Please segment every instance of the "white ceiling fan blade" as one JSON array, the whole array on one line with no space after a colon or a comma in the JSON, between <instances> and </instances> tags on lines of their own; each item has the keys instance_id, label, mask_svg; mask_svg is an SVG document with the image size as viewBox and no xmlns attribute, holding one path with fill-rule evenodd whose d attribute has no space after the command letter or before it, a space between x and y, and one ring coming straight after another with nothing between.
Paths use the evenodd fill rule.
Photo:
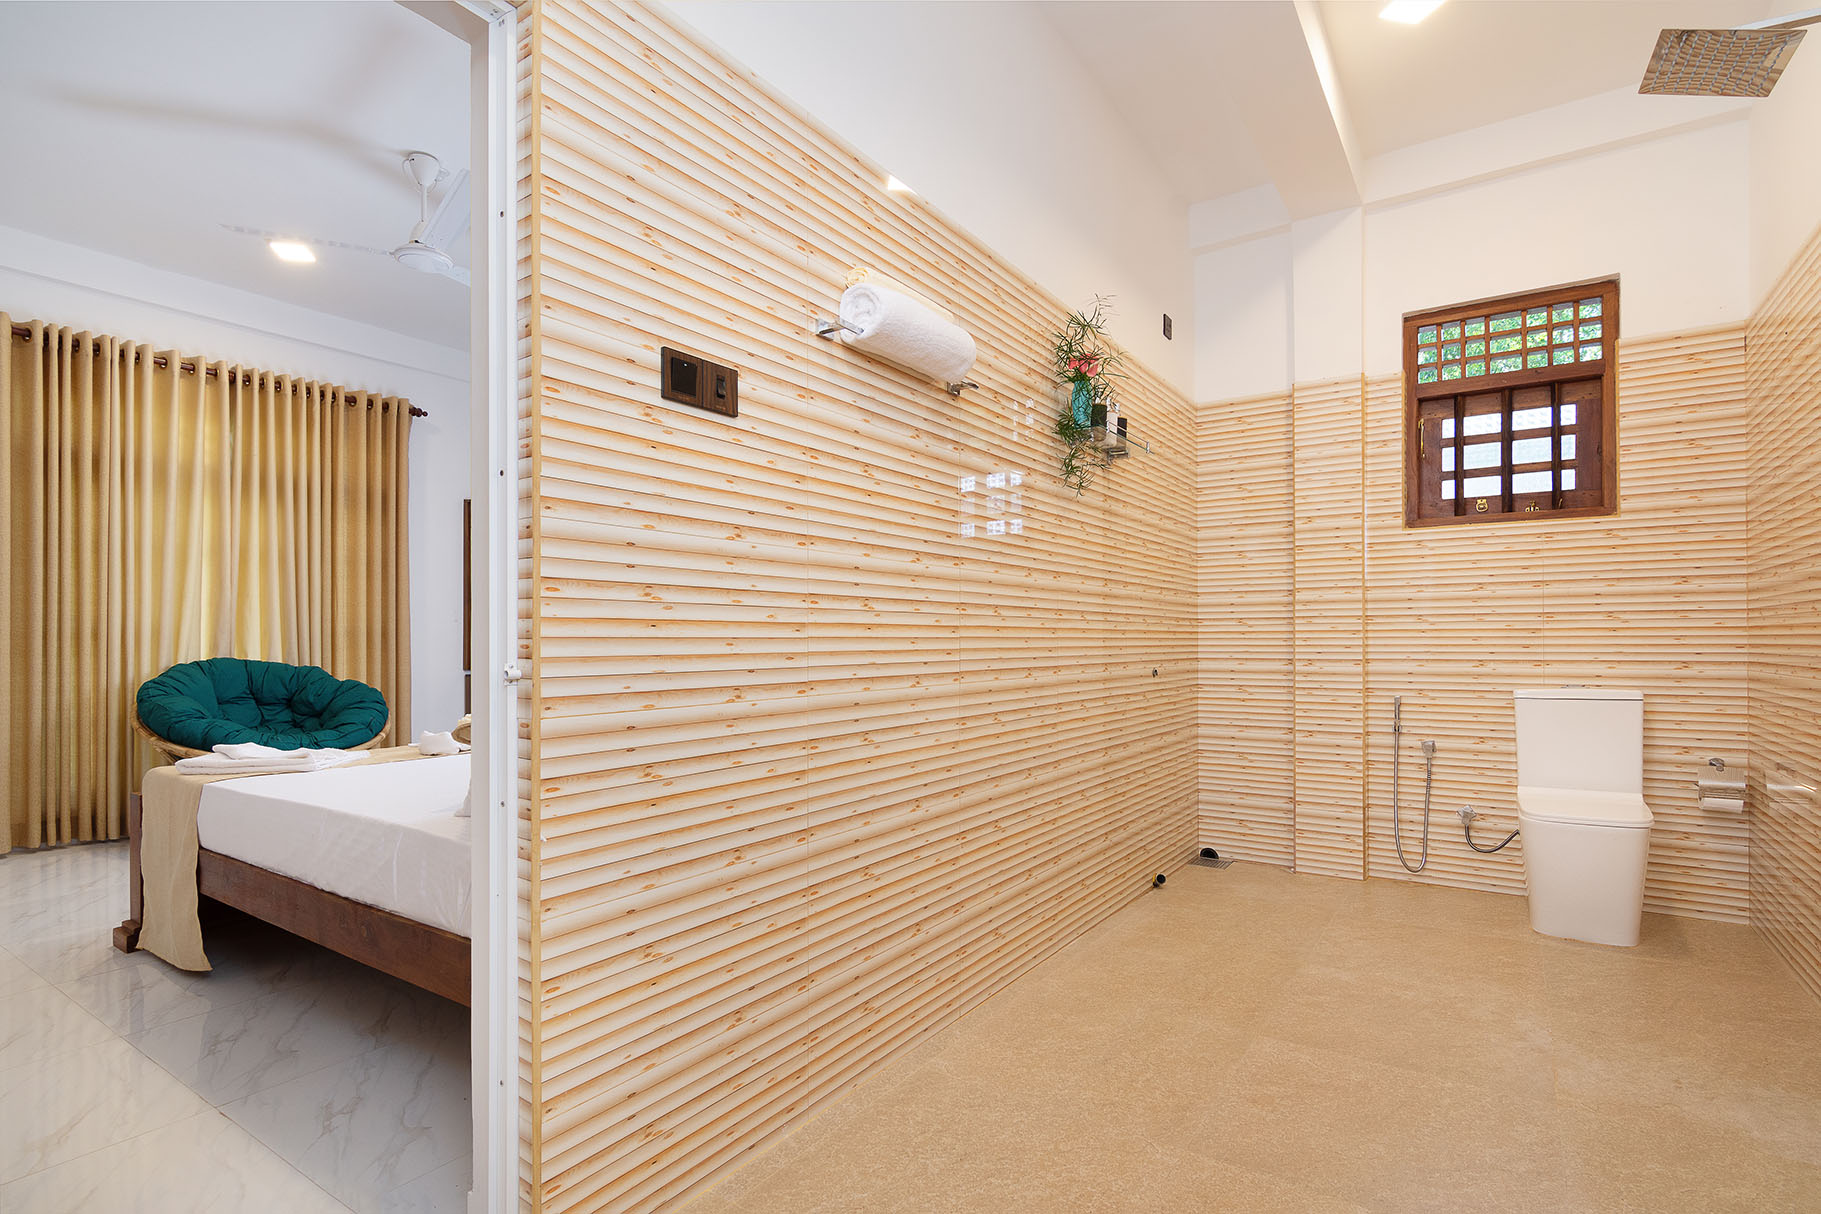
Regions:
<instances>
[{"instance_id":1,"label":"white ceiling fan blade","mask_svg":"<svg viewBox=\"0 0 1821 1214\"><path fill-rule=\"evenodd\" d=\"M430 216L418 238L422 243L447 251L465 232L470 221L468 188L469 172L462 169L453 176L435 210Z\"/></svg>"},{"instance_id":2,"label":"white ceiling fan blade","mask_svg":"<svg viewBox=\"0 0 1821 1214\"><path fill-rule=\"evenodd\" d=\"M461 284L465 287L471 286L470 273L467 268L452 264L445 268L439 268L434 271Z\"/></svg>"}]
</instances>

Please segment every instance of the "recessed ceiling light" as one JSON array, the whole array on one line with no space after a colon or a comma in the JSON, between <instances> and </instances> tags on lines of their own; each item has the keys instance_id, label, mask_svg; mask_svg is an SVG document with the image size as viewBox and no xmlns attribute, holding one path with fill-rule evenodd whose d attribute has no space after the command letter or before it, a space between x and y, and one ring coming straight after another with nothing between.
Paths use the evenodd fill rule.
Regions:
<instances>
[{"instance_id":1,"label":"recessed ceiling light","mask_svg":"<svg viewBox=\"0 0 1821 1214\"><path fill-rule=\"evenodd\" d=\"M1441 6L1444 0L1389 0L1379 13L1380 19L1407 25L1417 25Z\"/></svg>"},{"instance_id":2,"label":"recessed ceiling light","mask_svg":"<svg viewBox=\"0 0 1821 1214\"><path fill-rule=\"evenodd\" d=\"M300 242L284 240L273 240L268 243L272 251L280 260L290 263L314 263L317 259L312 249L307 245Z\"/></svg>"},{"instance_id":3,"label":"recessed ceiling light","mask_svg":"<svg viewBox=\"0 0 1821 1214\"><path fill-rule=\"evenodd\" d=\"M893 175L887 175L886 186L887 190L891 192L915 194L912 188Z\"/></svg>"}]
</instances>

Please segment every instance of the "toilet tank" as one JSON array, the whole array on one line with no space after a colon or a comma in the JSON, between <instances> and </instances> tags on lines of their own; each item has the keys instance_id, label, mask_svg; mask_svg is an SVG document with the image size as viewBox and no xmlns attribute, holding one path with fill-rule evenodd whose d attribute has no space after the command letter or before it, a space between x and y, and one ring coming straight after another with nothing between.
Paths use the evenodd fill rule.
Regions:
<instances>
[{"instance_id":1,"label":"toilet tank","mask_svg":"<svg viewBox=\"0 0 1821 1214\"><path fill-rule=\"evenodd\" d=\"M1548 787L1642 795L1643 692L1608 688L1516 689L1515 695L1518 783L1520 787Z\"/></svg>"}]
</instances>

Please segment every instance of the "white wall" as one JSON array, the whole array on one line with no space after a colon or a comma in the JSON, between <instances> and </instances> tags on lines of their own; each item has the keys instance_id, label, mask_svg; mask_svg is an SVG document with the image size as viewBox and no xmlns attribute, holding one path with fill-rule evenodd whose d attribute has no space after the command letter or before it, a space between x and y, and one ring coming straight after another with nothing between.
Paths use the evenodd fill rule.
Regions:
<instances>
[{"instance_id":1,"label":"white wall","mask_svg":"<svg viewBox=\"0 0 1821 1214\"><path fill-rule=\"evenodd\" d=\"M676 14L971 234L1071 306L1085 305L1097 294L1115 297L1110 333L1158 374L1184 392L1192 386L1193 293L1187 261L1187 200L1176 196L1154 164L1138 150L1093 82L1095 78L1033 4L769 3L752 0L672 0ZM1176 320L1176 340L1162 339L1161 315L1167 312Z\"/></svg>"},{"instance_id":2,"label":"white wall","mask_svg":"<svg viewBox=\"0 0 1821 1214\"><path fill-rule=\"evenodd\" d=\"M1201 401L1239 398L1284 390L1292 383L1291 350L1291 244L1287 230L1210 251L1194 259L1193 268L1197 302L1193 335L1196 364L1194 399Z\"/></svg>"},{"instance_id":3,"label":"white wall","mask_svg":"<svg viewBox=\"0 0 1821 1214\"><path fill-rule=\"evenodd\" d=\"M1198 317L1196 398L1205 401L1253 395L1283 381L1284 344L1264 338L1261 319L1240 318L1249 300L1262 300L1280 316L1285 295L1292 320L1288 340L1293 383L1401 370L1401 318L1405 312L1615 273L1621 277L1621 333L1635 337L1745 320L1753 303L1748 273L1751 202L1747 111L1736 109L1672 131L1649 134L1574 155L1552 155L1530 165L1450 185L1442 162L1413 171L1414 150L1396 152L1401 183L1426 178L1434 184L1420 191L1291 224L1195 253ZM1439 140L1434 155L1443 162L1450 150ZM1218 230L1207 212L1200 229Z\"/></svg>"},{"instance_id":4,"label":"white wall","mask_svg":"<svg viewBox=\"0 0 1821 1214\"><path fill-rule=\"evenodd\" d=\"M413 730L448 728L462 713L461 640L461 507L469 482L467 354L9 228L0 228L0 308L17 320L38 319L160 345L208 358L226 358L267 369L405 397L430 413L413 424L410 474Z\"/></svg>"},{"instance_id":5,"label":"white wall","mask_svg":"<svg viewBox=\"0 0 1821 1214\"><path fill-rule=\"evenodd\" d=\"M1751 237L1750 293L1754 307L1765 297L1787 266L1821 224L1821 26L1812 28L1768 99L1754 104L1750 124Z\"/></svg>"}]
</instances>

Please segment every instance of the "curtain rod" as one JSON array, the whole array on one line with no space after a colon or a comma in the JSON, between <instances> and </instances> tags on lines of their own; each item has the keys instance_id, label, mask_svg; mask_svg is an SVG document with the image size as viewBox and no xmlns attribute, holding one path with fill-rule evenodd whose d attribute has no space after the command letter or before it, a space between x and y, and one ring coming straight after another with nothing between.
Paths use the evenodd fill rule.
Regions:
<instances>
[{"instance_id":1,"label":"curtain rod","mask_svg":"<svg viewBox=\"0 0 1821 1214\"><path fill-rule=\"evenodd\" d=\"M31 326L15 323L12 326L12 335L28 342L32 336ZM195 374L199 371L195 362L179 361L179 371ZM151 360L153 365L161 369L169 367L169 360L162 356L154 355ZM428 411L412 404L409 410L412 417L429 417ZM202 372L207 378L219 378L219 371L212 367L203 367ZM252 384L252 377L243 375L242 381L243 387ZM51 336L52 330L48 327L43 330L46 337ZM139 358L138 352L134 352L135 361ZM97 345L96 353L100 353Z\"/></svg>"}]
</instances>

